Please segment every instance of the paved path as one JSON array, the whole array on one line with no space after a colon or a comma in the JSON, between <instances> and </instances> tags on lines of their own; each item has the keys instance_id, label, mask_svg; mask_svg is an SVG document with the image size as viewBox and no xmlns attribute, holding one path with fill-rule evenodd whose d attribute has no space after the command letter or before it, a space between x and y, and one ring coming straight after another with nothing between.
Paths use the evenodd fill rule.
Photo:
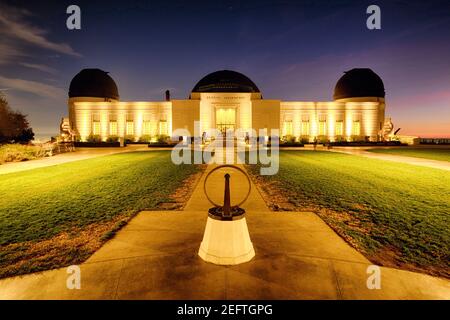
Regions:
<instances>
[{"instance_id":1,"label":"paved path","mask_svg":"<svg viewBox=\"0 0 450 320\"><path fill-rule=\"evenodd\" d=\"M70 290L66 288L67 273L65 268L0 280L0 299L450 299L450 286L448 281L421 274L381 267L381 290L370 290L366 288L368 260L350 247L313 213L297 213L249 212L246 219L257 256L249 263L226 267L206 263L196 255L202 238L206 219L205 211L155 212L142 212L110 241L81 265L81 290Z\"/></svg>"},{"instance_id":2,"label":"paved path","mask_svg":"<svg viewBox=\"0 0 450 320\"><path fill-rule=\"evenodd\" d=\"M66 286L67 274L65 268L0 280L0 299L450 299L450 281L422 274L381 267L381 290L369 290L366 285L369 261L345 242L315 214L310 212L270 212L255 187L246 204L249 231L256 253L255 258L250 262L235 266L220 266L204 262L197 255L207 218L206 209L211 206L203 196L203 182L206 175L214 166L210 165L197 185L184 211L145 211L140 213L111 240L81 265L81 290L69 290ZM211 176L210 197L220 199L223 194L223 176L225 169L215 176ZM231 172L231 182L241 186L246 184L245 176ZM242 196L243 190L232 189L232 202Z\"/></svg>"},{"instance_id":3,"label":"paved path","mask_svg":"<svg viewBox=\"0 0 450 320\"><path fill-rule=\"evenodd\" d=\"M140 150L148 150L148 146L136 145L130 145L125 148L77 148L76 152L64 153L51 157L21 162L12 162L0 165L0 175L3 174L18 172L33 169L45 167L81 160L118 153L135 151Z\"/></svg>"},{"instance_id":4,"label":"paved path","mask_svg":"<svg viewBox=\"0 0 450 320\"><path fill-rule=\"evenodd\" d=\"M377 153L366 151L368 149L367 147L363 148L339 147L333 147L330 151L344 153L362 156L370 158L404 163L414 165L416 165L445 170L450 170L450 162L444 161L433 160L429 159L412 157L387 154Z\"/></svg>"},{"instance_id":5,"label":"paved path","mask_svg":"<svg viewBox=\"0 0 450 320\"><path fill-rule=\"evenodd\" d=\"M231 204L234 205L242 201L246 195L248 183L244 175L238 171L226 168L222 168L212 173L206 184L208 194L211 200L219 204L223 204L224 190L224 176L227 171L230 175L230 188ZM183 211L204 211L207 215L207 210L214 206L207 201L204 192L204 184L205 178L209 172L218 166L217 164L210 164L206 169L191 197L188 201ZM246 202L241 207L250 212L270 211L258 190L251 181L251 192ZM240 165L238 166L245 171L244 166Z\"/></svg>"}]
</instances>

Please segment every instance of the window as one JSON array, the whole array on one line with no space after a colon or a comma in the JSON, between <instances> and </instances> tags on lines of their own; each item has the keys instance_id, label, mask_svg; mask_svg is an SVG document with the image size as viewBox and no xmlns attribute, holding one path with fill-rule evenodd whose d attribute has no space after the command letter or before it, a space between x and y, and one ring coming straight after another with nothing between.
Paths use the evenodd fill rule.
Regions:
<instances>
[{"instance_id":1,"label":"window","mask_svg":"<svg viewBox=\"0 0 450 320\"><path fill-rule=\"evenodd\" d=\"M126 124L126 135L130 135L130 136L134 135L134 125L133 121L127 121Z\"/></svg>"},{"instance_id":2,"label":"window","mask_svg":"<svg viewBox=\"0 0 450 320\"><path fill-rule=\"evenodd\" d=\"M109 133L111 136L115 136L119 134L118 133L117 121L110 121L109 126Z\"/></svg>"},{"instance_id":3,"label":"window","mask_svg":"<svg viewBox=\"0 0 450 320\"><path fill-rule=\"evenodd\" d=\"M284 124L284 135L287 136L292 136L293 134L293 126L292 121L285 121Z\"/></svg>"},{"instance_id":4,"label":"window","mask_svg":"<svg viewBox=\"0 0 450 320\"><path fill-rule=\"evenodd\" d=\"M355 136L360 136L360 121L353 121L352 130L352 135Z\"/></svg>"},{"instance_id":5,"label":"window","mask_svg":"<svg viewBox=\"0 0 450 320\"><path fill-rule=\"evenodd\" d=\"M335 135L338 136L342 136L343 134L343 121L336 121L335 130Z\"/></svg>"},{"instance_id":6,"label":"window","mask_svg":"<svg viewBox=\"0 0 450 320\"><path fill-rule=\"evenodd\" d=\"M160 134L163 135L168 135L168 128L167 121L165 120L161 120L159 124L160 124Z\"/></svg>"},{"instance_id":7,"label":"window","mask_svg":"<svg viewBox=\"0 0 450 320\"><path fill-rule=\"evenodd\" d=\"M101 134L101 130L100 121L93 121L92 127L92 131L93 135L99 135Z\"/></svg>"},{"instance_id":8,"label":"window","mask_svg":"<svg viewBox=\"0 0 450 320\"><path fill-rule=\"evenodd\" d=\"M309 121L302 121L301 126L301 135L304 136L308 136L309 134Z\"/></svg>"},{"instance_id":9,"label":"window","mask_svg":"<svg viewBox=\"0 0 450 320\"><path fill-rule=\"evenodd\" d=\"M326 121L319 121L319 135L322 136L326 135Z\"/></svg>"},{"instance_id":10,"label":"window","mask_svg":"<svg viewBox=\"0 0 450 320\"><path fill-rule=\"evenodd\" d=\"M149 121L143 121L143 125L142 132L143 135L151 135L152 133L151 122Z\"/></svg>"}]
</instances>

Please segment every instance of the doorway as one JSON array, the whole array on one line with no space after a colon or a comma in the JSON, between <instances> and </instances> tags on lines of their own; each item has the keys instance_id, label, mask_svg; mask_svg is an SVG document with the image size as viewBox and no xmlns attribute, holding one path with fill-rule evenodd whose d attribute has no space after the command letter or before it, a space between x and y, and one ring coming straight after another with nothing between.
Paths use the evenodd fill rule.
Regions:
<instances>
[{"instance_id":1,"label":"doorway","mask_svg":"<svg viewBox=\"0 0 450 320\"><path fill-rule=\"evenodd\" d=\"M229 130L234 131L236 127L236 109L234 108L218 108L220 109L216 109L216 128L221 132L224 137Z\"/></svg>"}]
</instances>

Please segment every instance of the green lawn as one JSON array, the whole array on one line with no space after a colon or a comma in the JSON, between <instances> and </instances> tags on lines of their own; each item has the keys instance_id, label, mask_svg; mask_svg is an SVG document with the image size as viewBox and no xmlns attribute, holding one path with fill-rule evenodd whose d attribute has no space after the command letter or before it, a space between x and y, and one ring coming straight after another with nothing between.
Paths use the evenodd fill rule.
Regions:
<instances>
[{"instance_id":1,"label":"green lawn","mask_svg":"<svg viewBox=\"0 0 450 320\"><path fill-rule=\"evenodd\" d=\"M91 250L85 248L89 241L107 237L118 224L111 223L122 217L129 217L142 209L155 209L160 202L170 202L170 195L181 185L183 180L199 170L199 166L189 165L177 166L171 163L170 151L143 152L123 153L4 175L0 175L0 270L12 263L25 264L7 272L3 269L0 275L33 271L71 263L71 258L78 260L91 254ZM51 256L44 258L45 262L32 264L21 261L28 255L39 260L42 253L30 253L31 247L39 248L38 241L49 241L65 233L69 235L63 239L79 236L97 238L95 239L82 239L86 245L79 248L67 248L66 254L69 258L60 258L61 252L54 253L62 262L53 261ZM104 230L103 234L95 233L89 236L91 226L99 226L98 230Z\"/></svg>"},{"instance_id":2,"label":"green lawn","mask_svg":"<svg viewBox=\"0 0 450 320\"><path fill-rule=\"evenodd\" d=\"M273 184L299 208L315 208L322 218L345 238L376 263L399 266L411 269L418 269L449 277L450 245L450 172L441 170L330 152L298 151L280 151L280 169L278 175L261 177L266 187L268 182ZM257 166L251 166L250 171L257 174L259 171Z\"/></svg>"},{"instance_id":3,"label":"green lawn","mask_svg":"<svg viewBox=\"0 0 450 320\"><path fill-rule=\"evenodd\" d=\"M416 148L404 147L406 148L384 149L368 149L367 151L376 153L389 154L403 156L422 158L435 160L446 161L450 161L450 148Z\"/></svg>"}]
</instances>

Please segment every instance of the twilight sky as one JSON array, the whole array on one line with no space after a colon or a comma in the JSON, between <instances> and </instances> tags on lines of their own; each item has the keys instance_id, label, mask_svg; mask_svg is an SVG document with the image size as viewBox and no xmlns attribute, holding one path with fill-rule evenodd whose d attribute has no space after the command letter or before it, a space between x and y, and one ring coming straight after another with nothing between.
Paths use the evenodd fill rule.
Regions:
<instances>
[{"instance_id":1,"label":"twilight sky","mask_svg":"<svg viewBox=\"0 0 450 320\"><path fill-rule=\"evenodd\" d=\"M236 70L249 76L258 86L264 97L284 100L331 101L335 83L345 71L355 67L370 67L383 79L386 90L387 115L392 116L395 127L401 127L399 134L411 134L426 137L450 137L450 1L346 1L342 0L316 1L178 1L44 1L0 0L0 90L5 93L12 108L27 113L36 134L57 133L60 118L67 114L67 93L71 78L83 68L99 68L109 72L118 85L121 100L139 101L163 100L165 90L170 88L173 98L184 99L200 78L213 71L224 69ZM71 31L66 28L66 8L71 4L80 5L82 13L82 30ZM366 7L374 3L381 7L382 30L371 31L366 28Z\"/></svg>"}]
</instances>

